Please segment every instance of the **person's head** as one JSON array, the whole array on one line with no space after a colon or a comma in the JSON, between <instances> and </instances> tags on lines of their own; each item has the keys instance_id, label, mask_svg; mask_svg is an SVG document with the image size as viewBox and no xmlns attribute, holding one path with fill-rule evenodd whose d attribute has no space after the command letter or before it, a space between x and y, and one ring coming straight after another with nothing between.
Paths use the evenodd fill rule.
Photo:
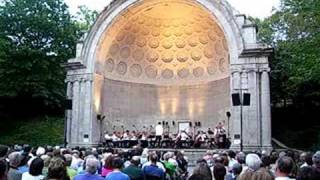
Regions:
<instances>
[{"instance_id":1,"label":"person's head","mask_svg":"<svg viewBox=\"0 0 320 180\"><path fill-rule=\"evenodd\" d=\"M312 167L309 167L305 166L307 167L303 167L298 170L298 172L296 180L310 180L312 176L313 171Z\"/></svg>"},{"instance_id":2,"label":"person's head","mask_svg":"<svg viewBox=\"0 0 320 180\"><path fill-rule=\"evenodd\" d=\"M193 174L187 179L190 180L202 180L206 178L204 175L198 174Z\"/></svg>"},{"instance_id":3,"label":"person's head","mask_svg":"<svg viewBox=\"0 0 320 180\"><path fill-rule=\"evenodd\" d=\"M9 147L8 149L8 146L2 145L0 145L0 158L5 157L7 155L8 151Z\"/></svg>"},{"instance_id":4,"label":"person's head","mask_svg":"<svg viewBox=\"0 0 320 180\"><path fill-rule=\"evenodd\" d=\"M235 176L239 176L242 171L242 165L238 163L235 163L232 167L232 172Z\"/></svg>"},{"instance_id":5,"label":"person's head","mask_svg":"<svg viewBox=\"0 0 320 180\"><path fill-rule=\"evenodd\" d=\"M91 157L86 158L85 162L86 166L85 170L90 174L95 174L99 166L99 161L93 156L89 156Z\"/></svg>"},{"instance_id":6,"label":"person's head","mask_svg":"<svg viewBox=\"0 0 320 180\"><path fill-rule=\"evenodd\" d=\"M277 162L276 171L276 176L280 176L284 177L288 176L291 172L294 166L294 163L291 157L285 156L283 156L279 158Z\"/></svg>"},{"instance_id":7,"label":"person's head","mask_svg":"<svg viewBox=\"0 0 320 180\"><path fill-rule=\"evenodd\" d=\"M54 157L52 158L51 159L48 168L48 173L47 178L50 179L63 180L66 176L67 178L66 166L65 168L64 160L58 157Z\"/></svg>"},{"instance_id":8,"label":"person's head","mask_svg":"<svg viewBox=\"0 0 320 180\"><path fill-rule=\"evenodd\" d=\"M239 152L236 156L236 160L241 164L245 164L246 155L242 152Z\"/></svg>"},{"instance_id":9,"label":"person's head","mask_svg":"<svg viewBox=\"0 0 320 180\"><path fill-rule=\"evenodd\" d=\"M268 171L264 170L259 170L255 172L252 174L252 175L251 179L254 180L274 180L274 178Z\"/></svg>"},{"instance_id":10,"label":"person's head","mask_svg":"<svg viewBox=\"0 0 320 180\"><path fill-rule=\"evenodd\" d=\"M270 156L265 156L264 154L261 158L262 163L261 166L261 167L268 168L270 166L271 162Z\"/></svg>"},{"instance_id":11,"label":"person's head","mask_svg":"<svg viewBox=\"0 0 320 180\"><path fill-rule=\"evenodd\" d=\"M46 151L45 148L41 147L38 147L37 151L36 152L36 156L41 157L39 156L44 155Z\"/></svg>"},{"instance_id":12,"label":"person's head","mask_svg":"<svg viewBox=\"0 0 320 180\"><path fill-rule=\"evenodd\" d=\"M207 161L198 161L194 169L193 168L193 173L191 174L196 175L201 175L203 176L203 180L212 180L212 174L210 168L206 162Z\"/></svg>"},{"instance_id":13,"label":"person's head","mask_svg":"<svg viewBox=\"0 0 320 180\"><path fill-rule=\"evenodd\" d=\"M226 173L226 169L223 164L217 163L219 164L215 164L214 168L213 173L215 180L224 180Z\"/></svg>"},{"instance_id":14,"label":"person's head","mask_svg":"<svg viewBox=\"0 0 320 180\"><path fill-rule=\"evenodd\" d=\"M3 158L1 159L0 160L0 180L5 180L7 179L8 165L7 161Z\"/></svg>"},{"instance_id":15,"label":"person's head","mask_svg":"<svg viewBox=\"0 0 320 180\"><path fill-rule=\"evenodd\" d=\"M112 169L112 164L113 158L114 158L112 154L108 156L107 156L105 160L104 167L108 169Z\"/></svg>"},{"instance_id":16,"label":"person's head","mask_svg":"<svg viewBox=\"0 0 320 180\"><path fill-rule=\"evenodd\" d=\"M320 168L320 151L317 151L313 156L312 158L313 164L315 167Z\"/></svg>"},{"instance_id":17,"label":"person's head","mask_svg":"<svg viewBox=\"0 0 320 180\"><path fill-rule=\"evenodd\" d=\"M229 152L228 150L228 155L230 159L234 159L236 157L236 153L234 151L230 150Z\"/></svg>"},{"instance_id":18,"label":"person's head","mask_svg":"<svg viewBox=\"0 0 320 180\"><path fill-rule=\"evenodd\" d=\"M20 164L21 156L19 152L14 152L10 153L8 157L9 161L9 165L12 167L18 167Z\"/></svg>"},{"instance_id":19,"label":"person's head","mask_svg":"<svg viewBox=\"0 0 320 180\"><path fill-rule=\"evenodd\" d=\"M262 163L261 159L260 158L257 154L248 154L246 157L246 162L245 160L247 167L254 171L255 171L259 169Z\"/></svg>"},{"instance_id":20,"label":"person's head","mask_svg":"<svg viewBox=\"0 0 320 180\"><path fill-rule=\"evenodd\" d=\"M307 153L306 154L304 158L306 164L310 166L312 166L313 162L313 159L312 161L313 154L309 152Z\"/></svg>"},{"instance_id":21,"label":"person's head","mask_svg":"<svg viewBox=\"0 0 320 180\"><path fill-rule=\"evenodd\" d=\"M115 157L112 162L112 165L113 169L122 169L123 167L124 162L123 161L120 157Z\"/></svg>"},{"instance_id":22,"label":"person's head","mask_svg":"<svg viewBox=\"0 0 320 180\"><path fill-rule=\"evenodd\" d=\"M130 162L131 162L131 164L135 166L139 166L140 164L140 157L138 156L133 156Z\"/></svg>"},{"instance_id":23,"label":"person's head","mask_svg":"<svg viewBox=\"0 0 320 180\"><path fill-rule=\"evenodd\" d=\"M40 158L36 158L34 159L33 159L30 165L29 172L29 174L33 176L37 176L42 174L43 166L44 168L44 163L42 159Z\"/></svg>"},{"instance_id":24,"label":"person's head","mask_svg":"<svg viewBox=\"0 0 320 180\"><path fill-rule=\"evenodd\" d=\"M65 161L65 165L68 167L72 165L71 164L73 156L70 154L64 154Z\"/></svg>"},{"instance_id":25,"label":"person's head","mask_svg":"<svg viewBox=\"0 0 320 180\"><path fill-rule=\"evenodd\" d=\"M156 164L158 160L158 155L155 153L151 153L149 157L149 158L151 162L151 163Z\"/></svg>"}]
</instances>

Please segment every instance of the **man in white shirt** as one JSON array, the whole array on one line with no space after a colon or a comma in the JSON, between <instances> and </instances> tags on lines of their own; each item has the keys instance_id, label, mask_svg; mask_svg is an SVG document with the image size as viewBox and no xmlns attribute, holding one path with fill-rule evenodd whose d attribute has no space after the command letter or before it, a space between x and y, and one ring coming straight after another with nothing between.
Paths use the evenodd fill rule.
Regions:
<instances>
[{"instance_id":1,"label":"man in white shirt","mask_svg":"<svg viewBox=\"0 0 320 180\"><path fill-rule=\"evenodd\" d=\"M156 146L160 147L161 143L161 141L163 133L163 128L161 124L161 123L160 121L156 127L155 126L156 136L156 141L155 139L156 143Z\"/></svg>"}]
</instances>

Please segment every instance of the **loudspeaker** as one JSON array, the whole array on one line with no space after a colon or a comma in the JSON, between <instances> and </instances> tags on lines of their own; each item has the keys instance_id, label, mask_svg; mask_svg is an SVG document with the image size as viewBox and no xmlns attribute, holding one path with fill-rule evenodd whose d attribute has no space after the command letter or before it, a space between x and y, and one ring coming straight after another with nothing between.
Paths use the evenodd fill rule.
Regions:
<instances>
[{"instance_id":1,"label":"loudspeaker","mask_svg":"<svg viewBox=\"0 0 320 180\"><path fill-rule=\"evenodd\" d=\"M172 125L175 126L175 121L172 121Z\"/></svg>"},{"instance_id":2,"label":"loudspeaker","mask_svg":"<svg viewBox=\"0 0 320 180\"><path fill-rule=\"evenodd\" d=\"M65 109L68 110L72 110L72 100L70 99L66 99L65 102Z\"/></svg>"},{"instance_id":3,"label":"loudspeaker","mask_svg":"<svg viewBox=\"0 0 320 180\"><path fill-rule=\"evenodd\" d=\"M192 127L192 122L189 122L189 127Z\"/></svg>"},{"instance_id":4,"label":"loudspeaker","mask_svg":"<svg viewBox=\"0 0 320 180\"><path fill-rule=\"evenodd\" d=\"M233 93L232 96L232 102L233 106L240 106L241 105L240 94L238 93Z\"/></svg>"},{"instance_id":5,"label":"loudspeaker","mask_svg":"<svg viewBox=\"0 0 320 180\"><path fill-rule=\"evenodd\" d=\"M251 97L249 93L244 93L243 96L243 105L246 106L250 106L250 101Z\"/></svg>"},{"instance_id":6,"label":"loudspeaker","mask_svg":"<svg viewBox=\"0 0 320 180\"><path fill-rule=\"evenodd\" d=\"M198 122L198 126L201 127L201 122Z\"/></svg>"},{"instance_id":7,"label":"loudspeaker","mask_svg":"<svg viewBox=\"0 0 320 180\"><path fill-rule=\"evenodd\" d=\"M226 111L226 115L229 119L231 117L231 113L228 111L227 113Z\"/></svg>"}]
</instances>

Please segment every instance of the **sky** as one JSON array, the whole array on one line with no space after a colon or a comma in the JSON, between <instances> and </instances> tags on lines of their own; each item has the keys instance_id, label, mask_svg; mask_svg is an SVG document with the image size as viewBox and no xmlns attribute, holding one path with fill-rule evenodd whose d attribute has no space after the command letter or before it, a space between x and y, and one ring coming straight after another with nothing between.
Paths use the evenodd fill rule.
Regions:
<instances>
[{"instance_id":1,"label":"sky","mask_svg":"<svg viewBox=\"0 0 320 180\"><path fill-rule=\"evenodd\" d=\"M250 15L251 16L260 18L264 18L270 16L272 12L273 7L278 7L279 5L279 1L281 0L226 0L242 14ZM74 13L77 11L77 7L80 5L85 5L90 8L88 9L96 10L100 11L103 10L106 5L110 0L65 0L65 1L69 6L72 13Z\"/></svg>"}]
</instances>

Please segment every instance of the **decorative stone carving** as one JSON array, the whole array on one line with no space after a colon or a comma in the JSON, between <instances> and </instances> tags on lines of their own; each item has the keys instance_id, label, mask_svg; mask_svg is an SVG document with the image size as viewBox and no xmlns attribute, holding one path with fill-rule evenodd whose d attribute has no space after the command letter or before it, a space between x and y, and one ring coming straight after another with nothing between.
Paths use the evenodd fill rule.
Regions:
<instances>
[{"instance_id":1,"label":"decorative stone carving","mask_svg":"<svg viewBox=\"0 0 320 180\"><path fill-rule=\"evenodd\" d=\"M194 61L200 61L202 57L202 55L200 51L198 50L192 50L191 55L191 56Z\"/></svg>"},{"instance_id":2,"label":"decorative stone carving","mask_svg":"<svg viewBox=\"0 0 320 180\"><path fill-rule=\"evenodd\" d=\"M192 47L196 47L198 45L198 41L196 37L190 37L188 41L188 44Z\"/></svg>"},{"instance_id":3,"label":"decorative stone carving","mask_svg":"<svg viewBox=\"0 0 320 180\"><path fill-rule=\"evenodd\" d=\"M148 61L152 63L156 62L159 58L159 54L155 51L150 51L147 55L147 57L146 57Z\"/></svg>"},{"instance_id":4,"label":"decorative stone carving","mask_svg":"<svg viewBox=\"0 0 320 180\"><path fill-rule=\"evenodd\" d=\"M170 49L173 45L171 41L167 39L166 39L164 40L163 40L162 44L163 48L168 49Z\"/></svg>"},{"instance_id":5,"label":"decorative stone carving","mask_svg":"<svg viewBox=\"0 0 320 180\"><path fill-rule=\"evenodd\" d=\"M134 35L131 33L129 33L126 37L125 41L127 45L132 45L135 41L136 38L135 35Z\"/></svg>"},{"instance_id":6,"label":"decorative stone carving","mask_svg":"<svg viewBox=\"0 0 320 180\"><path fill-rule=\"evenodd\" d=\"M130 69L130 74L134 77L140 77L142 73L142 69L140 65L139 64L135 64L131 66Z\"/></svg>"},{"instance_id":7,"label":"decorative stone carving","mask_svg":"<svg viewBox=\"0 0 320 180\"><path fill-rule=\"evenodd\" d=\"M131 51L129 47L123 47L120 52L120 56L123 58L125 58L125 59L130 57L130 55Z\"/></svg>"},{"instance_id":8,"label":"decorative stone carving","mask_svg":"<svg viewBox=\"0 0 320 180\"><path fill-rule=\"evenodd\" d=\"M156 39L151 39L149 42L149 46L152 48L158 48L159 46L159 41Z\"/></svg>"},{"instance_id":9,"label":"decorative stone carving","mask_svg":"<svg viewBox=\"0 0 320 180\"><path fill-rule=\"evenodd\" d=\"M170 52L166 52L162 54L162 61L166 63L171 63L169 62L173 61L173 54Z\"/></svg>"},{"instance_id":10,"label":"decorative stone carving","mask_svg":"<svg viewBox=\"0 0 320 180\"><path fill-rule=\"evenodd\" d=\"M118 53L120 48L118 44L117 43L113 43L110 47L110 51L109 51L112 56L118 55L116 54Z\"/></svg>"},{"instance_id":11,"label":"decorative stone carving","mask_svg":"<svg viewBox=\"0 0 320 180\"><path fill-rule=\"evenodd\" d=\"M134 60L138 61L142 61L144 57L144 51L143 50L139 48L140 49L137 49L134 51L132 56Z\"/></svg>"},{"instance_id":12,"label":"decorative stone carving","mask_svg":"<svg viewBox=\"0 0 320 180\"><path fill-rule=\"evenodd\" d=\"M137 39L136 38L136 42L137 46L142 47L144 47L145 46L147 41L146 38L142 37Z\"/></svg>"},{"instance_id":13,"label":"decorative stone carving","mask_svg":"<svg viewBox=\"0 0 320 180\"><path fill-rule=\"evenodd\" d=\"M112 72L114 68L115 64L113 59L112 58L108 58L106 62L105 68L107 72Z\"/></svg>"},{"instance_id":14,"label":"decorative stone carving","mask_svg":"<svg viewBox=\"0 0 320 180\"><path fill-rule=\"evenodd\" d=\"M187 52L183 50L180 50L182 51L178 51L176 54L176 57L179 62L183 62L182 63L187 61L189 57Z\"/></svg>"},{"instance_id":15,"label":"decorative stone carving","mask_svg":"<svg viewBox=\"0 0 320 180\"><path fill-rule=\"evenodd\" d=\"M145 72L146 70L146 76L149 78L153 79L157 77L158 71L156 67L152 65L151 65L147 67L146 66Z\"/></svg>"},{"instance_id":16,"label":"decorative stone carving","mask_svg":"<svg viewBox=\"0 0 320 180\"><path fill-rule=\"evenodd\" d=\"M120 62L117 66L116 70L118 74L122 75L126 74L127 70L127 64L124 62Z\"/></svg>"},{"instance_id":17,"label":"decorative stone carving","mask_svg":"<svg viewBox=\"0 0 320 180\"><path fill-rule=\"evenodd\" d=\"M193 75L198 78L198 77L202 77L204 74L204 69L202 67L198 67L194 69L193 70Z\"/></svg>"},{"instance_id":18,"label":"decorative stone carving","mask_svg":"<svg viewBox=\"0 0 320 180\"><path fill-rule=\"evenodd\" d=\"M177 72L179 73L177 73L180 78L184 79L188 77L190 73L189 70L190 69L184 68L181 69Z\"/></svg>"},{"instance_id":19,"label":"decorative stone carving","mask_svg":"<svg viewBox=\"0 0 320 180\"><path fill-rule=\"evenodd\" d=\"M171 79L174 75L173 71L169 69L166 69L162 71L162 77L166 79Z\"/></svg>"},{"instance_id":20,"label":"decorative stone carving","mask_svg":"<svg viewBox=\"0 0 320 180\"><path fill-rule=\"evenodd\" d=\"M214 62L210 62L207 67L207 71L209 75L215 75L217 70L217 66Z\"/></svg>"},{"instance_id":21,"label":"decorative stone carving","mask_svg":"<svg viewBox=\"0 0 320 180\"><path fill-rule=\"evenodd\" d=\"M175 43L178 49L179 48L184 48L186 45L186 43L184 39L180 38L178 39L177 39Z\"/></svg>"}]
</instances>

